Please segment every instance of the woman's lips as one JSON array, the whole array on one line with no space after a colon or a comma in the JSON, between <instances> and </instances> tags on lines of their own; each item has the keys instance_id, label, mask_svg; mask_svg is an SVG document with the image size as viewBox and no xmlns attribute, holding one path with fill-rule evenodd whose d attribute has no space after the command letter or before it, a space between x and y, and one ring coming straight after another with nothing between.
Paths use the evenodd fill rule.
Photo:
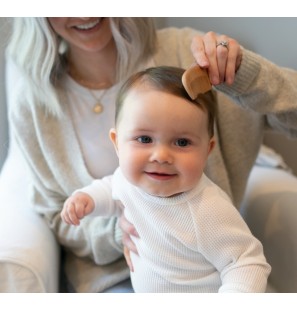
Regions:
<instances>
[{"instance_id":1,"label":"woman's lips","mask_svg":"<svg viewBox=\"0 0 297 310\"><path fill-rule=\"evenodd\" d=\"M79 25L74 26L75 29L81 31L90 31L96 29L100 27L100 24L102 20L102 18L99 18L99 19Z\"/></svg>"}]
</instances>

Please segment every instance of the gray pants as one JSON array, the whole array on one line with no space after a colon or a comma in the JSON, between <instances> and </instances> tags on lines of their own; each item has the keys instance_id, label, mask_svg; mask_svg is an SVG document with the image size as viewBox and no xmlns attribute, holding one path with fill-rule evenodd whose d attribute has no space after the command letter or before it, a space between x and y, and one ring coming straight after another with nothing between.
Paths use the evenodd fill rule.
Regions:
<instances>
[{"instance_id":1,"label":"gray pants","mask_svg":"<svg viewBox=\"0 0 297 310\"><path fill-rule=\"evenodd\" d=\"M134 293L131 282L130 278L128 279L123 281L117 284L112 287L109 288L102 292L103 293Z\"/></svg>"}]
</instances>

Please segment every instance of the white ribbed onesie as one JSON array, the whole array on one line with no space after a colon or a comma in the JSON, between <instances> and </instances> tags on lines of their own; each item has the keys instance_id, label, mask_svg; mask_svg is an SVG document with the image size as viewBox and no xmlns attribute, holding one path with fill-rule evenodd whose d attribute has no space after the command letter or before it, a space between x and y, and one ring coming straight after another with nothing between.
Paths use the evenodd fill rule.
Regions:
<instances>
[{"instance_id":1,"label":"white ribbed onesie","mask_svg":"<svg viewBox=\"0 0 297 310\"><path fill-rule=\"evenodd\" d=\"M223 191L204 175L197 186L191 191L169 198L163 198L149 195L128 182L122 174L120 169L117 169L112 180L113 198L120 200L124 204L126 217L135 227L141 238L133 238L140 256L130 253L135 271L130 274L135 292L224 292L265 292L270 267L265 260L261 243L253 236L237 210ZM113 209L114 204L107 201L110 187L109 179L105 178L94 182L83 190L91 195L96 204L96 214L109 215L119 212ZM102 182L106 182L104 195Z\"/></svg>"}]
</instances>

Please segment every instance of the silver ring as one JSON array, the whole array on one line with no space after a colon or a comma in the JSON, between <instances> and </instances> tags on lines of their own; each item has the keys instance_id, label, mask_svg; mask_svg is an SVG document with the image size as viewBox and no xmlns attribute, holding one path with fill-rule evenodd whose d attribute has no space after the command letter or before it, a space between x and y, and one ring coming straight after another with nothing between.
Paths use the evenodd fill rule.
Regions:
<instances>
[{"instance_id":1,"label":"silver ring","mask_svg":"<svg viewBox=\"0 0 297 310\"><path fill-rule=\"evenodd\" d=\"M216 46L216 47L221 46L226 47L228 51L229 47L229 42L227 41L221 41L217 43Z\"/></svg>"}]
</instances>

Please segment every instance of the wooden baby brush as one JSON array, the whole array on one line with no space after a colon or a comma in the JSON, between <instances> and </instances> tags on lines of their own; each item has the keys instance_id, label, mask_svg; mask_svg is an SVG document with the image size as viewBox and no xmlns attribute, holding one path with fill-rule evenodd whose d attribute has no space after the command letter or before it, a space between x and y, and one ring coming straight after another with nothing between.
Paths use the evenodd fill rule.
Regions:
<instances>
[{"instance_id":1,"label":"wooden baby brush","mask_svg":"<svg viewBox=\"0 0 297 310\"><path fill-rule=\"evenodd\" d=\"M195 63L194 63L185 71L182 77L182 81L183 85L191 99L194 100L196 99L198 95L206 92L210 90L211 90L212 86L211 84L206 70L201 68Z\"/></svg>"}]
</instances>

